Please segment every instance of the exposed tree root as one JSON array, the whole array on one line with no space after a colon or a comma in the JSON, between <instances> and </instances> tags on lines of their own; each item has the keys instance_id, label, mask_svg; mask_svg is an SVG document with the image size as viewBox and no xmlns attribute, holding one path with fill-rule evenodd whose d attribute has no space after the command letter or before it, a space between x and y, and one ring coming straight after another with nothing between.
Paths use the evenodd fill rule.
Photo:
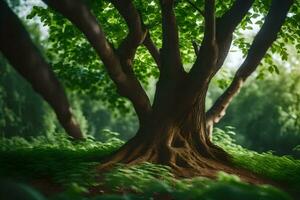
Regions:
<instances>
[{"instance_id":1,"label":"exposed tree root","mask_svg":"<svg viewBox=\"0 0 300 200\"><path fill-rule=\"evenodd\" d=\"M157 144L140 142L142 141L137 138L133 138L114 154L104 160L104 161L98 168L101 172L111 169L116 163L123 163L129 165L135 165L144 162L148 162L170 166L175 176L179 178L187 178L199 176L210 178L216 178L218 172L221 171L239 176L242 181L254 184L266 184L277 185L273 181L269 180L251 172L234 166L230 161L229 156L220 148L214 145L210 146L211 153L219 156L211 156L203 155L193 147L186 144L180 147L164 146Z\"/></svg>"}]
</instances>

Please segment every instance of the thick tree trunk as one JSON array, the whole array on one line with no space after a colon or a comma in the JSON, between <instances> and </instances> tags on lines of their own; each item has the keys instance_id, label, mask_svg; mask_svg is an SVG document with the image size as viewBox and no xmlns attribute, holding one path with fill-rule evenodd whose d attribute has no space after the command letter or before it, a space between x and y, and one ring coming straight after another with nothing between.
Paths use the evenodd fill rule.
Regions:
<instances>
[{"instance_id":1,"label":"thick tree trunk","mask_svg":"<svg viewBox=\"0 0 300 200\"><path fill-rule=\"evenodd\" d=\"M220 161L224 163L228 160L227 154L219 148L213 145L207 138L205 132L202 132L203 128L200 132L193 128L188 128L189 122L185 120L179 121L172 119L172 116L171 117L157 120L151 120L148 125L140 129L135 137L133 138L111 157L107 159L106 167L119 162L130 164L134 164L145 161L155 163L167 165L171 166L177 175L186 177L196 175L214 176L213 171L220 169L215 168L220 165L216 163ZM209 172L206 170L213 170L208 174L202 174L201 169L205 169L205 172Z\"/></svg>"},{"instance_id":2,"label":"thick tree trunk","mask_svg":"<svg viewBox=\"0 0 300 200\"><path fill-rule=\"evenodd\" d=\"M170 95L170 93L158 86L161 91L158 91L154 101L153 112L146 124L141 124L140 128L137 134L115 153L104 160L99 168L101 170L110 169L115 163L134 164L144 162L148 162L170 166L175 174L180 177L204 176L214 178L219 170L240 175L245 181L256 183L261 180L254 175L241 169L237 169L232 166L230 162L230 156L223 150L211 142L206 131L205 109L205 99L206 89L195 97L193 103L186 101L188 95L183 86L179 92L178 88L174 90L174 95Z\"/></svg>"}]
</instances>

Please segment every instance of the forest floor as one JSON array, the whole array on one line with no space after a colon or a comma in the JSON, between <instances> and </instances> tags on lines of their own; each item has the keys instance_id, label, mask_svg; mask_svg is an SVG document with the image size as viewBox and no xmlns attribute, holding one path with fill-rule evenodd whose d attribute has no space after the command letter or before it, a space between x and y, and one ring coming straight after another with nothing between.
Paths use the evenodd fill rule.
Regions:
<instances>
[{"instance_id":1,"label":"forest floor","mask_svg":"<svg viewBox=\"0 0 300 200\"><path fill-rule=\"evenodd\" d=\"M170 168L166 166L144 163L133 166L126 166L120 165L105 174L99 174L96 170L100 160L120 147L124 143L116 138L112 138L105 142L101 142L90 139L83 142L72 142L65 137L58 134L52 137L39 137L28 140L18 137L7 139L0 139L1 148L0 153L0 199L5 195L6 199L12 199L9 195L19 195L24 199L30 199L70 200L127 199L160 199L164 200L175 199L234 200L251 200L255 199L266 200L297 200L300 196L300 161L289 156L276 156L271 153L259 153L248 150L234 143L229 134L225 131L218 130L214 135L213 141L231 154L235 165L244 168L273 181L279 188L269 185L255 185L242 182L237 176L220 172L215 180L202 177L179 179L173 175Z\"/></svg>"}]
</instances>

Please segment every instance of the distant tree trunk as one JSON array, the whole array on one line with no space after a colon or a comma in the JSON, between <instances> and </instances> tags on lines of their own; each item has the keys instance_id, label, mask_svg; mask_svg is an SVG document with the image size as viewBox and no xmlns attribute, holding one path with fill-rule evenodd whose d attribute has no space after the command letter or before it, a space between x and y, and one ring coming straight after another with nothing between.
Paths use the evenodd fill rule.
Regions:
<instances>
[{"instance_id":1,"label":"distant tree trunk","mask_svg":"<svg viewBox=\"0 0 300 200\"><path fill-rule=\"evenodd\" d=\"M15 14L9 8L4 1L0 1L0 52L7 58L9 62L31 85L34 90L44 98L54 110L61 125L70 136L75 139L82 139L83 135L78 124L75 119L71 111L70 105L64 90L62 86L49 65L43 58L40 53L31 40L29 35ZM29 110L30 108L25 108Z\"/></svg>"}]
</instances>

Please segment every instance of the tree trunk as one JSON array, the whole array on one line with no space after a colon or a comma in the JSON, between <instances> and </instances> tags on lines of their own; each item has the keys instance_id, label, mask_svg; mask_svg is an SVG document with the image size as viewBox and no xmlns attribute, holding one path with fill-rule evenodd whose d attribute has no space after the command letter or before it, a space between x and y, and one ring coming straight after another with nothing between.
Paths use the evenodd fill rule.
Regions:
<instances>
[{"instance_id":1,"label":"tree trunk","mask_svg":"<svg viewBox=\"0 0 300 200\"><path fill-rule=\"evenodd\" d=\"M190 92L184 90L184 85L179 88L174 88L174 93L167 92L170 88L163 84L158 83L158 91L155 98L153 106L153 112L146 124L141 124L137 134L115 153L104 160L103 164L99 168L100 171L110 169L115 163L134 164L144 162L148 162L170 166L175 174L180 177L204 176L214 178L219 170L240 175L241 178L247 181L256 183L261 180L251 173L241 169L234 168L230 163L230 156L223 150L211 142L207 133L205 115L205 97L207 88L203 89L201 93L194 97L192 101L187 101Z\"/></svg>"}]
</instances>

